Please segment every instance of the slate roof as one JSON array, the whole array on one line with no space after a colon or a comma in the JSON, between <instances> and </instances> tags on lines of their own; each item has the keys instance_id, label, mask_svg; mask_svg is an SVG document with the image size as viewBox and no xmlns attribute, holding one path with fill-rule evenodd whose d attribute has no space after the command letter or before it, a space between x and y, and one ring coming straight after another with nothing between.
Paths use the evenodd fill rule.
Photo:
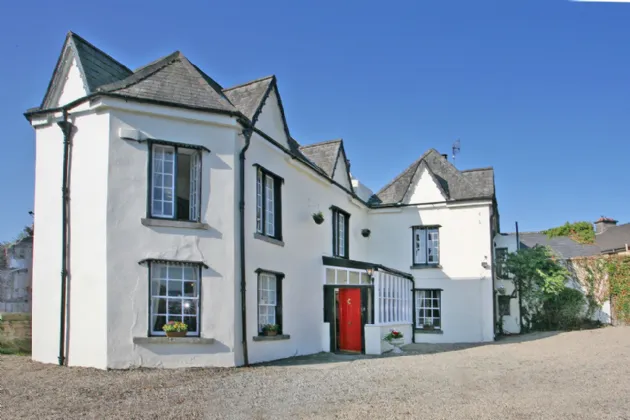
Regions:
<instances>
[{"instance_id":1,"label":"slate roof","mask_svg":"<svg viewBox=\"0 0 630 420\"><path fill-rule=\"evenodd\" d=\"M599 234L596 234L595 243L601 248L602 252L623 248L625 248L626 244L630 244L630 223L608 227L605 231Z\"/></svg>"},{"instance_id":2,"label":"slate roof","mask_svg":"<svg viewBox=\"0 0 630 420\"><path fill-rule=\"evenodd\" d=\"M71 59L70 51L74 52L77 59L77 64L84 80L88 94L93 92L100 86L126 78L134 72L75 33L69 32L66 37L63 48L50 81L48 88L41 105L43 109L55 106L51 101L52 100L51 93L58 87L57 84L61 82L57 76L64 66L66 60Z\"/></svg>"},{"instance_id":3,"label":"slate roof","mask_svg":"<svg viewBox=\"0 0 630 420\"><path fill-rule=\"evenodd\" d=\"M335 166L342 144L342 139L337 139L299 147L299 149L305 157L324 171L328 177L332 177Z\"/></svg>"},{"instance_id":4,"label":"slate roof","mask_svg":"<svg viewBox=\"0 0 630 420\"><path fill-rule=\"evenodd\" d=\"M237 113L236 107L231 103L223 92L221 86L189 61L181 52L177 51L167 56L137 70L130 76L122 80L100 87L97 91L124 97L185 106L191 108Z\"/></svg>"},{"instance_id":5,"label":"slate roof","mask_svg":"<svg viewBox=\"0 0 630 420\"><path fill-rule=\"evenodd\" d=\"M519 238L522 248L532 248L537 245L548 246L563 259L567 259L577 257L581 257L592 256L600 254L600 247L596 245L583 245L567 237L558 237L548 238L546 234L538 232L523 232L519 234ZM508 236L515 236L515 233L509 233Z\"/></svg>"},{"instance_id":6,"label":"slate roof","mask_svg":"<svg viewBox=\"0 0 630 420\"><path fill-rule=\"evenodd\" d=\"M403 203L413 183L417 181L424 168L428 169L439 187L448 200L457 200L489 198L494 197L494 177L492 168L484 168L477 173L473 170L463 172L454 167L447 159L434 149L430 149L392 181L384 187L371 198L370 204L379 205Z\"/></svg>"},{"instance_id":7,"label":"slate roof","mask_svg":"<svg viewBox=\"0 0 630 420\"><path fill-rule=\"evenodd\" d=\"M256 113L264 97L275 79L275 76L268 76L247 83L222 90L233 105L250 120L253 120Z\"/></svg>"}]
</instances>

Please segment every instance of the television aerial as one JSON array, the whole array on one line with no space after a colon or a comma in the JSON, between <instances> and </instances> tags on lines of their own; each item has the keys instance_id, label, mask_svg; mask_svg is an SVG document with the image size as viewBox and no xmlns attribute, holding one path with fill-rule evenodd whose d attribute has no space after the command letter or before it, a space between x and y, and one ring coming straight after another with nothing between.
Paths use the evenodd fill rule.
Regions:
<instances>
[{"instance_id":1,"label":"television aerial","mask_svg":"<svg viewBox=\"0 0 630 420\"><path fill-rule=\"evenodd\" d=\"M453 161L455 161L456 155L460 153L461 148L460 147L460 141L459 139L455 141L452 146L452 155Z\"/></svg>"}]
</instances>

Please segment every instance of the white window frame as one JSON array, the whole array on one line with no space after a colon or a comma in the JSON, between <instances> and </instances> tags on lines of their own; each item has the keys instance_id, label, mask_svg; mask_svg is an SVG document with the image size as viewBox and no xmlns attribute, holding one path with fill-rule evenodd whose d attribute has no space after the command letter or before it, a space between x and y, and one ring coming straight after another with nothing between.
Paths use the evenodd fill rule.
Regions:
<instances>
[{"instance_id":1,"label":"white window frame","mask_svg":"<svg viewBox=\"0 0 630 420\"><path fill-rule=\"evenodd\" d=\"M442 291L439 289L415 289L416 308L415 319L417 329L423 329L426 322L428 320L435 330L442 330L442 316L441 295ZM438 310L438 316L434 316L433 310ZM425 311L424 316L420 316L422 311ZM431 311L429 316L427 316L427 311ZM435 325L435 320L438 320L438 325ZM430 293L431 294L427 297L426 293ZM429 302L430 306L425 305Z\"/></svg>"},{"instance_id":2,"label":"white window frame","mask_svg":"<svg viewBox=\"0 0 630 420\"><path fill-rule=\"evenodd\" d=\"M264 272L260 272L258 280L258 332L263 333L263 326L269 324L276 324L277 320L276 313L278 301L277 297L278 287L278 280L276 275Z\"/></svg>"},{"instance_id":3,"label":"white window frame","mask_svg":"<svg viewBox=\"0 0 630 420\"><path fill-rule=\"evenodd\" d=\"M412 284L410 280L401 276L389 272L377 271L374 276L375 310L375 325L395 325L412 324Z\"/></svg>"},{"instance_id":4,"label":"white window frame","mask_svg":"<svg viewBox=\"0 0 630 420\"><path fill-rule=\"evenodd\" d=\"M439 237L439 227L433 226L417 226L412 228L412 243L413 247L412 251L413 261L413 265L423 265L436 266L440 264Z\"/></svg>"},{"instance_id":5,"label":"white window frame","mask_svg":"<svg viewBox=\"0 0 630 420\"><path fill-rule=\"evenodd\" d=\"M150 262L150 282L149 289L150 297L149 320L149 333L153 336L165 336L164 330L154 328L158 317L165 316L165 322L174 321L185 322L185 317L196 318L196 328L188 331L186 336L199 336L201 315L200 300L200 281L201 269L198 264L167 262ZM186 295L186 283L193 288L194 295ZM179 303L180 311L171 312L171 303L174 307ZM160 311L162 300L164 312Z\"/></svg>"},{"instance_id":6,"label":"white window frame","mask_svg":"<svg viewBox=\"0 0 630 420\"><path fill-rule=\"evenodd\" d=\"M151 217L157 218L196 221L200 221L201 187L201 150L184 147L159 144L151 144L151 158L150 193L149 213ZM178 219L177 214L177 157L180 152L190 156L189 207L189 219Z\"/></svg>"}]
</instances>

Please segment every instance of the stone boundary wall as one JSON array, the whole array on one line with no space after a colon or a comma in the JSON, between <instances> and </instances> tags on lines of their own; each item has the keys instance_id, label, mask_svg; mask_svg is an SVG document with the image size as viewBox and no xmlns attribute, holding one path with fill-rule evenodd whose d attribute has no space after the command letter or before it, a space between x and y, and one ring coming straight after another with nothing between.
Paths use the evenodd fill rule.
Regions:
<instances>
[{"instance_id":1,"label":"stone boundary wall","mask_svg":"<svg viewBox=\"0 0 630 420\"><path fill-rule=\"evenodd\" d=\"M20 351L21 352L30 352L31 348L31 315L27 313L1 313L2 319L0 322L0 349Z\"/></svg>"}]
</instances>

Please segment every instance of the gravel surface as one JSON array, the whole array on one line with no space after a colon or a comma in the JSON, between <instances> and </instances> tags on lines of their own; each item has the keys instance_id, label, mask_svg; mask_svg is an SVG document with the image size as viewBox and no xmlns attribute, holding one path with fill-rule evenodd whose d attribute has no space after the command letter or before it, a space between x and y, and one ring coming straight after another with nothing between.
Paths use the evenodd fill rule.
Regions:
<instances>
[{"instance_id":1,"label":"gravel surface","mask_svg":"<svg viewBox=\"0 0 630 420\"><path fill-rule=\"evenodd\" d=\"M467 348L443 346L417 346L412 355L353 360L346 358L318 356L270 365L235 369L216 369L101 371L79 368L63 368L35 363L22 356L0 356L0 419L66 419L83 418L106 419L195 419L276 419L280 418L393 419L409 418L454 419L630 419L630 326L586 331L552 334L535 334L505 339L494 344Z\"/></svg>"}]
</instances>

